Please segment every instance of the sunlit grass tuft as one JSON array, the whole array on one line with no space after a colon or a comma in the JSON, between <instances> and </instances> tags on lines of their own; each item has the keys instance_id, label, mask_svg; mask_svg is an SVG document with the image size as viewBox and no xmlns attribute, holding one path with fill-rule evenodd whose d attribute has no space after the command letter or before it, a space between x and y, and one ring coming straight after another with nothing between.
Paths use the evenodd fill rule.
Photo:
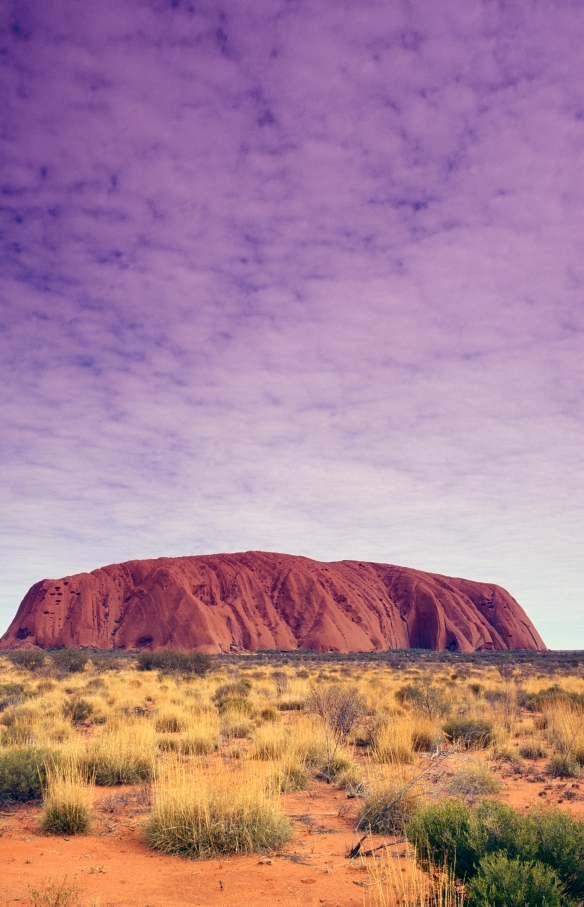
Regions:
<instances>
[{"instance_id":1,"label":"sunlit grass tuft","mask_svg":"<svg viewBox=\"0 0 584 907\"><path fill-rule=\"evenodd\" d=\"M278 799L260 774L249 769L213 772L178 762L168 762L153 787L154 806L145 828L144 838L148 847L170 854L178 854L193 858L205 858L223 854L248 853L279 847L289 839L292 832L291 823L282 812Z\"/></svg>"}]
</instances>

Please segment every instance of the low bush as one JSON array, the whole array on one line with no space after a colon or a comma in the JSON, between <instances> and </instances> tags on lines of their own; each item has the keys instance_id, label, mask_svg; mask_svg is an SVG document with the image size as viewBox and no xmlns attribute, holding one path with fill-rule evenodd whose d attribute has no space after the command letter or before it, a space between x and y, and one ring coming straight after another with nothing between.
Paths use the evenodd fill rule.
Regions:
<instances>
[{"instance_id":1,"label":"low bush","mask_svg":"<svg viewBox=\"0 0 584 907\"><path fill-rule=\"evenodd\" d=\"M564 755L557 755L552 757L545 767L546 774L552 778L575 778L580 776L581 772L581 768L576 760Z\"/></svg>"},{"instance_id":2,"label":"low bush","mask_svg":"<svg viewBox=\"0 0 584 907\"><path fill-rule=\"evenodd\" d=\"M230 710L222 715L221 722L221 732L224 737L228 739L235 739L248 738L252 737L255 729L253 722L243 714L237 711Z\"/></svg>"},{"instance_id":3,"label":"low bush","mask_svg":"<svg viewBox=\"0 0 584 907\"><path fill-rule=\"evenodd\" d=\"M169 649L148 652L140 652L137 661L137 668L141 671L158 671L163 674L176 674L184 676L203 676L211 670L213 663L211 656L201 652L193 652L187 653Z\"/></svg>"},{"instance_id":4,"label":"low bush","mask_svg":"<svg viewBox=\"0 0 584 907\"><path fill-rule=\"evenodd\" d=\"M501 787L501 783L495 774L485 764L469 765L454 774L448 782L447 789L451 795L467 797L472 803L481 797L498 793Z\"/></svg>"},{"instance_id":5,"label":"low bush","mask_svg":"<svg viewBox=\"0 0 584 907\"><path fill-rule=\"evenodd\" d=\"M506 763L514 765L517 765L521 763L522 758L519 750L511 746L503 744L493 748L492 758L498 762Z\"/></svg>"},{"instance_id":6,"label":"low bush","mask_svg":"<svg viewBox=\"0 0 584 907\"><path fill-rule=\"evenodd\" d=\"M224 714L228 712L235 712L247 716L251 715L253 709L251 703L246 699L228 697L218 702L218 709L220 714Z\"/></svg>"},{"instance_id":7,"label":"low bush","mask_svg":"<svg viewBox=\"0 0 584 907\"><path fill-rule=\"evenodd\" d=\"M451 716L442 726L442 730L451 741L467 748L476 747L480 747L485 748L491 744L493 739L493 727L491 722L481 719L473 719L463 716Z\"/></svg>"},{"instance_id":8,"label":"low bush","mask_svg":"<svg viewBox=\"0 0 584 907\"><path fill-rule=\"evenodd\" d=\"M568 893L579 899L584 898L584 819L573 817L557 809L540 809L529 814L529 821L534 830L537 842L536 858L554 869L565 885Z\"/></svg>"},{"instance_id":9,"label":"low bush","mask_svg":"<svg viewBox=\"0 0 584 907\"><path fill-rule=\"evenodd\" d=\"M445 800L419 810L407 825L408 837L417 848L423 861L451 867L458 878L467 879L475 875L483 858L489 855L502 854L509 860L519 860L525 863L537 861L551 868L565 887L568 896L582 899L584 895L584 820L575 818L556 809L535 810L523 816L507 805L495 800L485 800L473 812L458 800Z\"/></svg>"},{"instance_id":10,"label":"low bush","mask_svg":"<svg viewBox=\"0 0 584 907\"><path fill-rule=\"evenodd\" d=\"M415 786L406 790L407 783L402 779L394 778L372 784L366 787L363 806L357 824L357 830L364 830L377 834L403 834L407 825L415 814L420 802L420 792Z\"/></svg>"},{"instance_id":11,"label":"low bush","mask_svg":"<svg viewBox=\"0 0 584 907\"><path fill-rule=\"evenodd\" d=\"M467 885L467 907L566 907L565 893L560 881L552 868L540 862L524 862L517 859L510 859L503 853L496 853L485 857L480 861L477 874Z\"/></svg>"},{"instance_id":12,"label":"low bush","mask_svg":"<svg viewBox=\"0 0 584 907\"><path fill-rule=\"evenodd\" d=\"M267 780L268 790L286 793L305 790L309 787L311 779L304 765L300 761L286 760L274 770Z\"/></svg>"},{"instance_id":13,"label":"low bush","mask_svg":"<svg viewBox=\"0 0 584 907\"><path fill-rule=\"evenodd\" d=\"M25 650L19 650L8 653L8 657L11 662L18 667L31 671L36 671L44 666L46 657L44 651L35 649L29 649Z\"/></svg>"},{"instance_id":14,"label":"low bush","mask_svg":"<svg viewBox=\"0 0 584 907\"><path fill-rule=\"evenodd\" d=\"M31 724L25 723L14 723L3 729L1 733L1 742L3 746L24 746L33 744L37 741L36 727Z\"/></svg>"},{"instance_id":15,"label":"low bush","mask_svg":"<svg viewBox=\"0 0 584 907\"><path fill-rule=\"evenodd\" d=\"M450 711L451 705L440 686L424 679L420 684L408 684L398 689L395 695L398 702L420 712L431 720L446 716Z\"/></svg>"},{"instance_id":16,"label":"low bush","mask_svg":"<svg viewBox=\"0 0 584 907\"><path fill-rule=\"evenodd\" d=\"M533 824L510 806L495 799L487 799L482 801L471 815L471 840L478 859L485 855L503 851L509 858L519 858L525 860L534 860L537 854L537 836Z\"/></svg>"},{"instance_id":17,"label":"low bush","mask_svg":"<svg viewBox=\"0 0 584 907\"><path fill-rule=\"evenodd\" d=\"M532 759L534 760L544 758L548 755L547 751L541 742L534 739L526 740L526 741L519 746L519 754L526 759Z\"/></svg>"},{"instance_id":18,"label":"low bush","mask_svg":"<svg viewBox=\"0 0 584 907\"><path fill-rule=\"evenodd\" d=\"M53 664L58 673L79 673L84 670L89 658L88 654L81 649L71 648L65 648L51 652L50 656Z\"/></svg>"},{"instance_id":19,"label":"low bush","mask_svg":"<svg viewBox=\"0 0 584 907\"><path fill-rule=\"evenodd\" d=\"M424 864L449 867L458 878L466 878L476 871L479 856L472 837L471 811L458 799L445 799L421 809L416 812L407 824L407 836L416 848Z\"/></svg>"},{"instance_id":20,"label":"low bush","mask_svg":"<svg viewBox=\"0 0 584 907\"><path fill-rule=\"evenodd\" d=\"M46 763L56 759L56 754L49 750L31 746L0 751L0 800L13 800L19 802L23 802L40 798L46 778Z\"/></svg>"},{"instance_id":21,"label":"low bush","mask_svg":"<svg viewBox=\"0 0 584 907\"><path fill-rule=\"evenodd\" d=\"M93 704L88 700L81 697L75 697L63 704L63 715L71 720L73 724L78 724L83 722L89 720L93 713Z\"/></svg>"}]
</instances>

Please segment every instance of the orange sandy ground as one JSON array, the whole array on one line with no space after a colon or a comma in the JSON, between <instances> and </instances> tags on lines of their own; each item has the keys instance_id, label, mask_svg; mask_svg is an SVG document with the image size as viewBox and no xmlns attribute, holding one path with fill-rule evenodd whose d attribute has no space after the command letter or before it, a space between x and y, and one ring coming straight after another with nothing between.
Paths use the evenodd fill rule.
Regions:
<instances>
[{"instance_id":1,"label":"orange sandy ground","mask_svg":"<svg viewBox=\"0 0 584 907\"><path fill-rule=\"evenodd\" d=\"M353 823L358 801L348 800L346 794L316 780L309 792L295 793L284 798L285 811L293 818L294 837L281 852L263 856L241 856L203 861L194 861L152 853L140 841L140 827L146 814L143 792L134 788L97 789L95 795L96 820L90 835L70 838L45 836L39 831L39 804L0 807L0 896L4 904L28 899L29 889L41 887L50 879L79 886L78 901L84 907L99 899L100 907L179 907L183 905L221 905L225 907L266 907L278 904L284 907L361 907L369 901L366 861L349 861L344 857L353 839ZM502 767L503 789L499 796L521 810L541 803L558 804L575 815L584 816L584 787L575 782L527 780L526 766L537 776L541 768L535 763L523 766L523 774L515 776L510 768ZM405 852L402 844L390 851L397 858Z\"/></svg>"}]
</instances>

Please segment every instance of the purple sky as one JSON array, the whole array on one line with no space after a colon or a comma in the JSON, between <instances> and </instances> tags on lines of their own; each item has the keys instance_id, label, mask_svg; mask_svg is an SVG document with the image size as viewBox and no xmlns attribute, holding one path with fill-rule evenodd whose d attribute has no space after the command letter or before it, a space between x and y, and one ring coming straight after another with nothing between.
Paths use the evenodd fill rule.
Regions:
<instances>
[{"instance_id":1,"label":"purple sky","mask_svg":"<svg viewBox=\"0 0 584 907\"><path fill-rule=\"evenodd\" d=\"M382 0L219 0L7 0L0 8L2 269L0 286L1 490L0 630L5 628L31 582L131 558L261 548L330 559L378 560L503 584L523 604L551 648L584 648L584 436L583 414L584 310L584 16L581 0Z\"/></svg>"}]
</instances>

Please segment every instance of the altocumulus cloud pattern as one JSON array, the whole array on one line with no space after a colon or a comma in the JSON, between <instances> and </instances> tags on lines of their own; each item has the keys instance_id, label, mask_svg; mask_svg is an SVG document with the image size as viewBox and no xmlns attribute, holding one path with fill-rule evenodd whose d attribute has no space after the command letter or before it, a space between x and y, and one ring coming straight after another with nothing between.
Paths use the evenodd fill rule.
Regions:
<instances>
[{"instance_id":1,"label":"altocumulus cloud pattern","mask_svg":"<svg viewBox=\"0 0 584 907\"><path fill-rule=\"evenodd\" d=\"M135 557L263 548L325 558L362 557L502 583L524 605L550 646L583 647L582 595L584 179L584 18L579 0L411 0L200 2L185 0L14 0L3 5L0 40L2 277L0 287L2 497L0 501L3 625L32 581Z\"/></svg>"}]
</instances>

